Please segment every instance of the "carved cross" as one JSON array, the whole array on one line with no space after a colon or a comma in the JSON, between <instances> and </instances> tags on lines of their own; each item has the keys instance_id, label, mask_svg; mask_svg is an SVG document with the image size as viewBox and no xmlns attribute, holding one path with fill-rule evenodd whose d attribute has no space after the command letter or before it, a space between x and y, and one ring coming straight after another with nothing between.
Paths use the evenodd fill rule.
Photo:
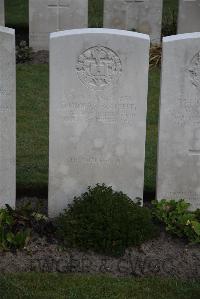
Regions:
<instances>
[{"instance_id":1,"label":"carved cross","mask_svg":"<svg viewBox=\"0 0 200 299\"><path fill-rule=\"evenodd\" d=\"M61 0L55 0L53 1L51 0L49 5L48 6L49 9L56 9L57 17L57 30L60 30L61 28L60 10L64 8L68 8L70 7L70 3L62 3L66 1ZM53 3L54 2L56 3Z\"/></svg>"},{"instance_id":2,"label":"carved cross","mask_svg":"<svg viewBox=\"0 0 200 299\"><path fill-rule=\"evenodd\" d=\"M92 75L96 77L96 80L100 78L102 76L107 76L109 73L109 64L111 67L112 63L110 60L106 59L98 59L98 57L91 59L86 59L86 61L85 62L88 67L88 70L91 74Z\"/></svg>"}]
</instances>

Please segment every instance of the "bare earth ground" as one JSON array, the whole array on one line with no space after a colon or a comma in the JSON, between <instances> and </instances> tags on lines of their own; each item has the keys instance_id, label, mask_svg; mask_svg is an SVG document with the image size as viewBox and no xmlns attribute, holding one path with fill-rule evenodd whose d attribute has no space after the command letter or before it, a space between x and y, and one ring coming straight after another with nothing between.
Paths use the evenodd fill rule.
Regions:
<instances>
[{"instance_id":1,"label":"bare earth ground","mask_svg":"<svg viewBox=\"0 0 200 299\"><path fill-rule=\"evenodd\" d=\"M60 247L56 240L52 240L42 239L35 234L25 250L14 252L0 252L0 273L21 272L51 272L72 273L109 274L117 277L132 276L144 277L145 276L151 276L172 277L185 280L196 279L200 279L200 245L189 245L183 240L173 237L161 230L160 236L156 239L149 241L138 247L131 248L127 250L123 257L119 258L114 258L96 254L92 252L83 252L73 249L64 249ZM41 211L47 213L47 200L40 200L36 198L25 198L18 201L18 206L31 200L32 205L37 207L37 203L44 202Z\"/></svg>"},{"instance_id":2,"label":"bare earth ground","mask_svg":"<svg viewBox=\"0 0 200 299\"><path fill-rule=\"evenodd\" d=\"M49 62L49 51L41 50L43 51L33 52L32 57L32 59L30 63L33 64L48 64Z\"/></svg>"},{"instance_id":3,"label":"bare earth ground","mask_svg":"<svg viewBox=\"0 0 200 299\"><path fill-rule=\"evenodd\" d=\"M57 244L49 243L44 239L39 238L36 236L27 247L25 250L14 253L8 252L0 252L0 273L23 272L51 272L72 273L109 274L116 277L135 276L141 277L148 276L172 277L185 280L196 279L200 279L200 245L192 246L186 245L183 241L171 237L163 232L159 238L145 243L139 248L132 248L126 251L125 255L120 258L114 258L100 255L89 252L85 253L77 250L68 249L64 251Z\"/></svg>"}]
</instances>

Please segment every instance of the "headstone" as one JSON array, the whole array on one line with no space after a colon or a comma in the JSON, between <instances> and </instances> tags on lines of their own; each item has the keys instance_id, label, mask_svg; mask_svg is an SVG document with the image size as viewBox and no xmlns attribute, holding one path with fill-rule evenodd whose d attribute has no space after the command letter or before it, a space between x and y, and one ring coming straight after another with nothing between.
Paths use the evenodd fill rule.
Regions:
<instances>
[{"instance_id":1,"label":"headstone","mask_svg":"<svg viewBox=\"0 0 200 299\"><path fill-rule=\"evenodd\" d=\"M179 6L178 25L178 33L185 33L200 32L200 0L179 0Z\"/></svg>"},{"instance_id":2,"label":"headstone","mask_svg":"<svg viewBox=\"0 0 200 299\"><path fill-rule=\"evenodd\" d=\"M150 41L147 35L111 29L82 29L55 33L51 34L50 43L50 140L49 177L49 216L55 216L70 204L75 196L85 191L89 185L93 186L98 183L110 185L116 190L121 190L133 199L143 196L146 120L148 77L149 51Z\"/></svg>"},{"instance_id":3,"label":"headstone","mask_svg":"<svg viewBox=\"0 0 200 299\"><path fill-rule=\"evenodd\" d=\"M32 48L36 51L41 50L49 50L49 34L52 32L68 29L88 27L88 0L29 0L29 43Z\"/></svg>"},{"instance_id":4,"label":"headstone","mask_svg":"<svg viewBox=\"0 0 200 299\"><path fill-rule=\"evenodd\" d=\"M157 183L157 196L158 200L165 199L184 199L191 203L193 209L200 208L200 33L192 33L163 38L163 58L162 81L160 121L159 144L158 172Z\"/></svg>"},{"instance_id":5,"label":"headstone","mask_svg":"<svg viewBox=\"0 0 200 299\"><path fill-rule=\"evenodd\" d=\"M14 30L4 27L0 27L0 207L4 207L5 204L9 204L11 207L15 207L16 191L15 193L16 185L16 90L15 83L16 85L15 62L15 34Z\"/></svg>"},{"instance_id":6,"label":"headstone","mask_svg":"<svg viewBox=\"0 0 200 299\"><path fill-rule=\"evenodd\" d=\"M161 40L162 11L163 5L163 0L104 0L104 27L109 28L124 29L149 34L151 38L151 42L154 44L159 44Z\"/></svg>"},{"instance_id":7,"label":"headstone","mask_svg":"<svg viewBox=\"0 0 200 299\"><path fill-rule=\"evenodd\" d=\"M5 26L5 19L4 4L4 0L0 0L0 26Z\"/></svg>"}]
</instances>

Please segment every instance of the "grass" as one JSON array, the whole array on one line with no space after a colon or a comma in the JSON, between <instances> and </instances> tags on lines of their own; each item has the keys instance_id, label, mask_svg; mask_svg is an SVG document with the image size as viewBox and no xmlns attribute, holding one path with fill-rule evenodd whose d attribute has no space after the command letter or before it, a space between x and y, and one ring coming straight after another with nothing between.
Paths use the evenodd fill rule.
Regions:
<instances>
[{"instance_id":1,"label":"grass","mask_svg":"<svg viewBox=\"0 0 200 299\"><path fill-rule=\"evenodd\" d=\"M89 20L88 18L89 23L89 27L100 28L98 27L103 27L103 4L104 0L89 0Z\"/></svg>"},{"instance_id":2,"label":"grass","mask_svg":"<svg viewBox=\"0 0 200 299\"><path fill-rule=\"evenodd\" d=\"M179 0L164 0L163 5L163 9L165 17L166 16L170 14L170 12L175 11L177 14L178 8L178 4Z\"/></svg>"},{"instance_id":3,"label":"grass","mask_svg":"<svg viewBox=\"0 0 200 299\"><path fill-rule=\"evenodd\" d=\"M41 274L28 273L24 274L11 274L3 276L2 274L0 277L0 299L26 299L30 298L34 299L91 299L141 299L145 298L152 299L200 299L200 283L196 282L181 282L176 280L145 278L147 279L117 278L113 278L106 276L71 275L57 274Z\"/></svg>"},{"instance_id":4,"label":"grass","mask_svg":"<svg viewBox=\"0 0 200 299\"><path fill-rule=\"evenodd\" d=\"M157 156L158 130L159 105L160 85L160 69L154 69L150 71L149 78L149 83L148 104L147 125L146 144L146 148L145 171L145 177L144 188L145 196L150 197L154 196L155 189L156 183L156 178Z\"/></svg>"},{"instance_id":5,"label":"grass","mask_svg":"<svg viewBox=\"0 0 200 299\"><path fill-rule=\"evenodd\" d=\"M5 11L6 25L9 27L15 27L13 28L21 27L21 28L29 26L28 25L28 4L29 0L5 0Z\"/></svg>"},{"instance_id":6,"label":"grass","mask_svg":"<svg viewBox=\"0 0 200 299\"><path fill-rule=\"evenodd\" d=\"M18 194L29 195L47 196L48 164L48 96L48 91L49 87L48 80L48 65L17 65L17 188Z\"/></svg>"}]
</instances>

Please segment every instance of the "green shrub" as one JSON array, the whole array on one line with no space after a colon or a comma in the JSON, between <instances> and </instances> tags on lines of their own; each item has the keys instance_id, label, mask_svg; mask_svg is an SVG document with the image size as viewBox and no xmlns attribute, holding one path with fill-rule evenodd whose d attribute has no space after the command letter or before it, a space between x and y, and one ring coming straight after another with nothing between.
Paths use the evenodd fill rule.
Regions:
<instances>
[{"instance_id":1,"label":"green shrub","mask_svg":"<svg viewBox=\"0 0 200 299\"><path fill-rule=\"evenodd\" d=\"M159 202L154 202L153 215L160 221L165 224L167 231L180 237L186 237L190 242L195 243L200 243L200 209L195 212L189 211L190 204L187 203L183 200L176 201L172 199L168 201L164 199Z\"/></svg>"},{"instance_id":2,"label":"green shrub","mask_svg":"<svg viewBox=\"0 0 200 299\"><path fill-rule=\"evenodd\" d=\"M16 47L16 61L19 65L20 64L26 63L32 60L32 48L29 48L29 47L26 42L27 41L21 41Z\"/></svg>"},{"instance_id":3,"label":"green shrub","mask_svg":"<svg viewBox=\"0 0 200 299\"><path fill-rule=\"evenodd\" d=\"M64 244L69 247L75 247L84 250L92 250L99 253L118 256L123 254L126 248L143 243L143 242L156 236L157 234L157 229L153 223L151 213L149 209L141 207L121 192L114 192L111 187L97 184L94 188L89 187L87 192L83 194L79 197L74 199L73 204L58 217L56 221L58 229L57 234Z\"/></svg>"}]
</instances>

